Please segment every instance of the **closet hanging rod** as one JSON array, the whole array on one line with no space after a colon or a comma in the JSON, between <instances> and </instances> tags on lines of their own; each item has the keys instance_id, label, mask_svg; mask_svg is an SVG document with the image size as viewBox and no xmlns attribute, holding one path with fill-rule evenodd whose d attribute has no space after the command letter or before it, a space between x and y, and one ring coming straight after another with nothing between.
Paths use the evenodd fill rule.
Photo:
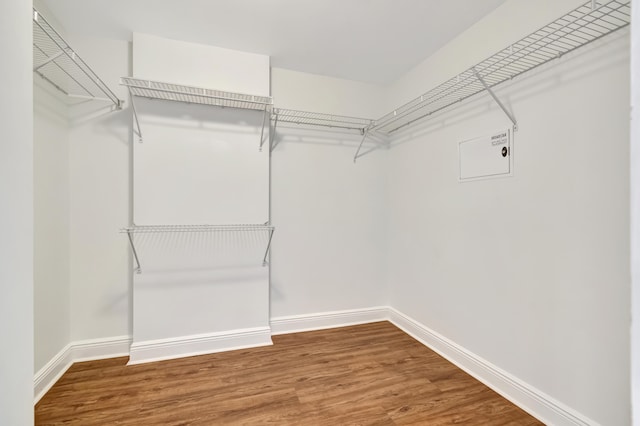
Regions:
<instances>
[{"instance_id":1,"label":"closet hanging rod","mask_svg":"<svg viewBox=\"0 0 640 426\"><path fill-rule=\"evenodd\" d=\"M551 23L526 36L495 54L455 76L425 93L378 119L372 129L389 135L403 128L508 80L518 76L625 27L630 24L630 0L612 0L605 4L599 4L590 0Z\"/></svg>"},{"instance_id":2,"label":"closet hanging rod","mask_svg":"<svg viewBox=\"0 0 640 426\"><path fill-rule=\"evenodd\" d=\"M105 101L113 103L116 109L121 109L123 103L95 72L91 69L38 11L34 7L33 12L33 71L52 85L59 91L71 98Z\"/></svg>"}]
</instances>

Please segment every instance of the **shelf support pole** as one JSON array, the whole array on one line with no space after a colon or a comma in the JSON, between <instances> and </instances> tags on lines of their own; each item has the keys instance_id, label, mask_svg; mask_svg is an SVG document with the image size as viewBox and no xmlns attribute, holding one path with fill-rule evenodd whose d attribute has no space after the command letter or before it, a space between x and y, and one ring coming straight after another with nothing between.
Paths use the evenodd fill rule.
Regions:
<instances>
[{"instance_id":1,"label":"shelf support pole","mask_svg":"<svg viewBox=\"0 0 640 426\"><path fill-rule=\"evenodd\" d=\"M485 89L491 96L496 103L512 123L514 131L517 131L518 127L517 126L517 121L513 115L504 105L495 94L491 88L487 84L474 67L472 69L476 77L481 83Z\"/></svg>"},{"instance_id":2,"label":"shelf support pole","mask_svg":"<svg viewBox=\"0 0 640 426\"><path fill-rule=\"evenodd\" d=\"M364 142L368 135L368 133L369 129L367 128L362 130L362 138L357 150L354 156L353 161L355 164L358 157Z\"/></svg>"},{"instance_id":3,"label":"shelf support pole","mask_svg":"<svg viewBox=\"0 0 640 426\"><path fill-rule=\"evenodd\" d=\"M137 274L141 274L141 268L135 245L133 241L132 235L131 231L127 231L128 238L129 240L137 267L136 266L135 271Z\"/></svg>"},{"instance_id":4,"label":"shelf support pole","mask_svg":"<svg viewBox=\"0 0 640 426\"><path fill-rule=\"evenodd\" d=\"M270 247L271 243L273 234L275 229L271 228L270 231L269 237L263 260L262 266L264 267L265 266L268 264L267 259L268 253L269 255Z\"/></svg>"},{"instance_id":5,"label":"shelf support pole","mask_svg":"<svg viewBox=\"0 0 640 426\"><path fill-rule=\"evenodd\" d=\"M264 111L263 117L261 134L260 138L260 142L259 151L262 152L262 150L264 142L264 131L265 129L268 112L268 106L265 106Z\"/></svg>"},{"instance_id":6,"label":"shelf support pole","mask_svg":"<svg viewBox=\"0 0 640 426\"><path fill-rule=\"evenodd\" d=\"M131 92L131 88L128 88L129 93L131 101L132 109L135 122L137 129L137 134L139 138L139 142L142 143L143 139L139 122L138 117L137 111L135 105L134 97L135 97ZM135 129L134 132L135 134Z\"/></svg>"}]
</instances>

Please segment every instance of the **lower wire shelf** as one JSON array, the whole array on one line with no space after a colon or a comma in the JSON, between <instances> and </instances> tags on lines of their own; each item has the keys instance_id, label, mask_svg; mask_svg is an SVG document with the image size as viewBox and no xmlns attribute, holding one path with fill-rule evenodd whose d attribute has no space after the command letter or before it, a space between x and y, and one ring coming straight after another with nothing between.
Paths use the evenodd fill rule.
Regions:
<instances>
[{"instance_id":1,"label":"lower wire shelf","mask_svg":"<svg viewBox=\"0 0 640 426\"><path fill-rule=\"evenodd\" d=\"M267 259L269 252L273 235L275 228L268 223L263 224L239 224L217 225L204 224L186 225L133 225L120 230L121 233L126 233L131 247L136 264L135 272L138 274L142 273L142 269L140 261L133 237L134 234L176 233L197 233L232 232L262 232L267 233L268 237L262 263L262 267L268 265Z\"/></svg>"}]
</instances>

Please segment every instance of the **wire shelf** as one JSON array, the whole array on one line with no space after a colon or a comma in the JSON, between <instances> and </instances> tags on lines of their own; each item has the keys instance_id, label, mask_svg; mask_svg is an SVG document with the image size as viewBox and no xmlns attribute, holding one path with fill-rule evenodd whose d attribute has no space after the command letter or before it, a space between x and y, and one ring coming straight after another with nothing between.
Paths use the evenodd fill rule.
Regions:
<instances>
[{"instance_id":1,"label":"wire shelf","mask_svg":"<svg viewBox=\"0 0 640 426\"><path fill-rule=\"evenodd\" d=\"M243 224L215 225L199 224L197 225L148 225L140 226L136 225L121 229L121 232L132 233L152 233L195 232L216 232L239 231L269 231L274 229L274 227L267 224Z\"/></svg>"},{"instance_id":2,"label":"wire shelf","mask_svg":"<svg viewBox=\"0 0 640 426\"><path fill-rule=\"evenodd\" d=\"M240 224L218 225L203 224L189 225L145 225L141 226L135 225L121 229L120 232L127 234L136 264L135 272L140 274L142 269L133 235L138 234L173 233L207 233L230 232L265 232L267 236L266 246L262 262L262 266L268 265L267 260L275 227L267 223L263 224Z\"/></svg>"},{"instance_id":3,"label":"wire shelf","mask_svg":"<svg viewBox=\"0 0 640 426\"><path fill-rule=\"evenodd\" d=\"M319 127L326 127L349 130L356 130L362 133L367 129L374 125L374 120L347 116L335 115L320 113L294 110L282 109L278 108L273 111L272 119L282 123L290 123L303 126Z\"/></svg>"},{"instance_id":4,"label":"wire shelf","mask_svg":"<svg viewBox=\"0 0 640 426\"><path fill-rule=\"evenodd\" d=\"M513 44L393 111L378 119L373 129L388 135L430 115L522 74L629 25L630 21L630 0L614 0L599 6L597 1L590 1L575 9L560 18L532 33Z\"/></svg>"},{"instance_id":5,"label":"wire shelf","mask_svg":"<svg viewBox=\"0 0 640 426\"><path fill-rule=\"evenodd\" d=\"M37 10L33 8L33 58L34 72L54 86L59 91L71 98L108 101L113 103L119 110L122 106L122 102L97 75L79 56Z\"/></svg>"},{"instance_id":6,"label":"wire shelf","mask_svg":"<svg viewBox=\"0 0 640 426\"><path fill-rule=\"evenodd\" d=\"M268 97L223 91L154 81L137 79L128 77L121 77L121 84L128 87L132 95L147 98L206 105L241 109L260 110L269 110L272 105L272 98Z\"/></svg>"}]
</instances>

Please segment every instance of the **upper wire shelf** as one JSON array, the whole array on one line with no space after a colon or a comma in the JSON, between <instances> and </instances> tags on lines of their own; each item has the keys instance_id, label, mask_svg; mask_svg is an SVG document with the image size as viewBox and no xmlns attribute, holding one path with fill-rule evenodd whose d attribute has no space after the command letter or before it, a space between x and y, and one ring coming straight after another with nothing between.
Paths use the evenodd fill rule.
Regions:
<instances>
[{"instance_id":1,"label":"upper wire shelf","mask_svg":"<svg viewBox=\"0 0 640 426\"><path fill-rule=\"evenodd\" d=\"M260 151L265 143L265 127L272 108L272 98L268 97L231 92L162 82L139 79L128 77L121 77L121 84L127 87L131 96L133 113L140 142L143 138L137 111L133 100L134 96L163 100L229 108L262 111L263 116L259 147Z\"/></svg>"},{"instance_id":2,"label":"upper wire shelf","mask_svg":"<svg viewBox=\"0 0 640 426\"><path fill-rule=\"evenodd\" d=\"M364 118L336 115L322 113L275 108L272 114L273 120L282 123L290 123L303 126L322 127L327 127L348 130L356 130L363 134L366 130L374 125L374 120Z\"/></svg>"},{"instance_id":3,"label":"upper wire shelf","mask_svg":"<svg viewBox=\"0 0 640 426\"><path fill-rule=\"evenodd\" d=\"M595 0L591 0L549 24L530 34L474 66L378 119L372 128L388 135L415 122L483 91L488 90L494 96L490 89L499 84L522 74L587 44L627 26L630 22L630 0L613 0L601 5ZM515 120L508 114L514 124Z\"/></svg>"},{"instance_id":4,"label":"upper wire shelf","mask_svg":"<svg viewBox=\"0 0 640 426\"><path fill-rule=\"evenodd\" d=\"M123 103L79 56L37 10L33 8L33 71L60 91L69 97L88 100L99 100L112 102L117 109L121 109Z\"/></svg>"},{"instance_id":5,"label":"upper wire shelf","mask_svg":"<svg viewBox=\"0 0 640 426\"><path fill-rule=\"evenodd\" d=\"M261 110L270 109L272 104L272 97L260 96L216 90L161 82L125 77L121 77L121 84L128 87L132 95L140 97L189 103L242 109Z\"/></svg>"}]
</instances>

